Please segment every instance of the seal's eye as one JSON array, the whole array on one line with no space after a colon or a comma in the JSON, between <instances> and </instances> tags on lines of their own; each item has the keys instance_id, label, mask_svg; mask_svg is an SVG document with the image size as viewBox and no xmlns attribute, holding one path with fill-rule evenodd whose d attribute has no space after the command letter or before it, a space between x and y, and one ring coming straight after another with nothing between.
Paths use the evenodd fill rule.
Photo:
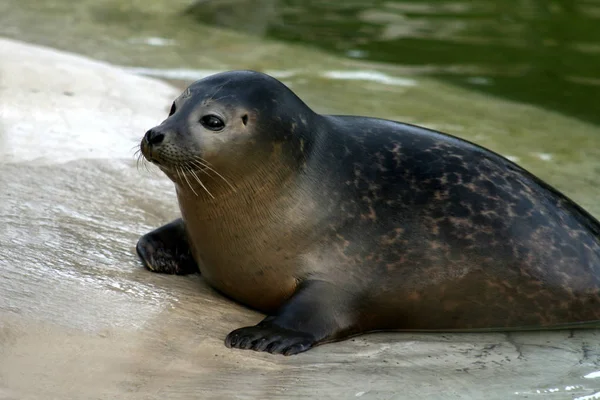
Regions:
<instances>
[{"instance_id":1,"label":"seal's eye","mask_svg":"<svg viewBox=\"0 0 600 400\"><path fill-rule=\"evenodd\" d=\"M174 101L173 103L168 116L170 117L171 116L176 112L176 106Z\"/></svg>"},{"instance_id":2,"label":"seal's eye","mask_svg":"<svg viewBox=\"0 0 600 400\"><path fill-rule=\"evenodd\" d=\"M214 131L218 131L224 128L224 122L218 117L214 115L205 115L207 116L204 116L200 119L200 123L206 128Z\"/></svg>"}]
</instances>

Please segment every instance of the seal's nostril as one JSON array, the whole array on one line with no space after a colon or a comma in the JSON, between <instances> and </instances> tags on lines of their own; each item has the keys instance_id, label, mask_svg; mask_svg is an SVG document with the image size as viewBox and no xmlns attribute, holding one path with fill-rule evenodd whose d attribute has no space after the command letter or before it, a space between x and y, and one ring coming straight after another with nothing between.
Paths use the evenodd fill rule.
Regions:
<instances>
[{"instance_id":1,"label":"seal's nostril","mask_svg":"<svg viewBox=\"0 0 600 400\"><path fill-rule=\"evenodd\" d=\"M160 144L163 140L165 136L165 135L161 133L158 133L154 135L152 139L152 144Z\"/></svg>"},{"instance_id":2,"label":"seal's nostril","mask_svg":"<svg viewBox=\"0 0 600 400\"><path fill-rule=\"evenodd\" d=\"M151 145L157 145L161 143L164 139L165 135L164 134L151 129L146 133L145 138L147 143Z\"/></svg>"}]
</instances>

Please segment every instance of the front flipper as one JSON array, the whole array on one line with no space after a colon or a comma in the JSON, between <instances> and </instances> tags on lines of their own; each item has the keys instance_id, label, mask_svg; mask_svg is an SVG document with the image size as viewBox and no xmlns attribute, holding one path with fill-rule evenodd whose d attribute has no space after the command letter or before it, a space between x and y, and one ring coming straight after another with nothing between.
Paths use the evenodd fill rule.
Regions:
<instances>
[{"instance_id":1,"label":"front flipper","mask_svg":"<svg viewBox=\"0 0 600 400\"><path fill-rule=\"evenodd\" d=\"M255 326L240 328L230 333L225 340L225 345L230 348L249 349L257 351L264 351L275 354L292 355L306 351L318 344L343 338L357 331L358 310L352 310L353 299L350 293L342 291L330 283L322 281L307 281L302 284L288 302L283 305L276 315L268 317Z\"/></svg>"},{"instance_id":2,"label":"front flipper","mask_svg":"<svg viewBox=\"0 0 600 400\"><path fill-rule=\"evenodd\" d=\"M149 233L141 237L137 243L136 250L146 268L153 272L169 274L185 275L199 272L198 266L191 253L183 220L180 218Z\"/></svg>"}]
</instances>

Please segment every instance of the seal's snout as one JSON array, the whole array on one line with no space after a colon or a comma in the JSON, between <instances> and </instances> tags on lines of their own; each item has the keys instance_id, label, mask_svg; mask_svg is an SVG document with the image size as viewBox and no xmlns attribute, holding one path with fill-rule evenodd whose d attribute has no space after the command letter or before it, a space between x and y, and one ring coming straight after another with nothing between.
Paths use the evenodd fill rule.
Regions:
<instances>
[{"instance_id":1,"label":"seal's snout","mask_svg":"<svg viewBox=\"0 0 600 400\"><path fill-rule=\"evenodd\" d=\"M160 151L161 144L163 144L165 140L165 133L161 129L153 128L146 132L142 140L140 145L142 153L147 160L156 164L160 164L157 158Z\"/></svg>"},{"instance_id":2,"label":"seal's snout","mask_svg":"<svg viewBox=\"0 0 600 400\"><path fill-rule=\"evenodd\" d=\"M164 141L165 135L162 133L154 129L149 129L151 130L147 131L144 137L144 141L149 145L154 146L158 145Z\"/></svg>"}]
</instances>

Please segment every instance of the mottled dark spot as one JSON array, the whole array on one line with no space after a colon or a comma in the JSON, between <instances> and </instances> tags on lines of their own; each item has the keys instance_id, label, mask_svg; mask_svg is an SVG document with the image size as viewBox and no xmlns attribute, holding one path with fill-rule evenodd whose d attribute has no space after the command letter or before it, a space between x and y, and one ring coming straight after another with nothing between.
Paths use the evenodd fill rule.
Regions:
<instances>
[{"instance_id":1,"label":"mottled dark spot","mask_svg":"<svg viewBox=\"0 0 600 400\"><path fill-rule=\"evenodd\" d=\"M514 209L515 213L519 216L524 216L528 213L530 212L533 207L533 204L530 199L526 197L522 197L520 198L519 198L516 205Z\"/></svg>"},{"instance_id":2,"label":"mottled dark spot","mask_svg":"<svg viewBox=\"0 0 600 400\"><path fill-rule=\"evenodd\" d=\"M494 183L488 180L483 180L478 183L479 187L483 190L486 195L496 197L498 196L499 189L497 187Z\"/></svg>"},{"instance_id":3,"label":"mottled dark spot","mask_svg":"<svg viewBox=\"0 0 600 400\"><path fill-rule=\"evenodd\" d=\"M492 217L491 219L490 217L490 225L495 231L499 231L505 227L505 225L504 221L500 218L496 217Z\"/></svg>"},{"instance_id":4,"label":"mottled dark spot","mask_svg":"<svg viewBox=\"0 0 600 400\"><path fill-rule=\"evenodd\" d=\"M471 220L473 224L481 226L485 226L489 224L490 222L490 218L484 215L480 214L477 214L472 216Z\"/></svg>"},{"instance_id":5,"label":"mottled dark spot","mask_svg":"<svg viewBox=\"0 0 600 400\"><path fill-rule=\"evenodd\" d=\"M450 173L446 175L447 179L447 182L450 184L457 184L459 181L459 175L455 173Z\"/></svg>"},{"instance_id":6,"label":"mottled dark spot","mask_svg":"<svg viewBox=\"0 0 600 400\"><path fill-rule=\"evenodd\" d=\"M465 218L469 216L470 212L468 208L461 204L450 204L449 207L449 213L454 216L456 217Z\"/></svg>"}]
</instances>

